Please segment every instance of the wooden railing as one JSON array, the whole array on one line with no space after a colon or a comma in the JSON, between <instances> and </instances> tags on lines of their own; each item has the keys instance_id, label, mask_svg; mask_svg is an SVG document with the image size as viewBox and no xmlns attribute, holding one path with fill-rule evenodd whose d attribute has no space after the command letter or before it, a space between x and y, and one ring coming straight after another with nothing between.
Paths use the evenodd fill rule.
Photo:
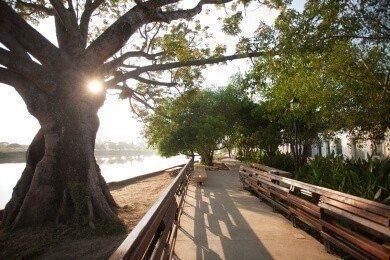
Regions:
<instances>
[{"instance_id":1,"label":"wooden railing","mask_svg":"<svg viewBox=\"0 0 390 260\"><path fill-rule=\"evenodd\" d=\"M252 191L262 199L271 204L274 209L278 209L286 213L290 218L294 226L297 227L297 220L301 221L320 233L327 251L331 251L331 245L335 246L348 254L360 259L390 259L390 206L365 199L329 189L313 185L287 178L271 174L248 167L241 166L239 175L245 189Z\"/></svg>"},{"instance_id":2,"label":"wooden railing","mask_svg":"<svg viewBox=\"0 0 390 260\"><path fill-rule=\"evenodd\" d=\"M193 168L193 160L191 159L182 169L170 186L164 192L160 198L149 210L110 258L111 259L172 259L174 247L176 240L177 230L180 224L180 217L182 213L184 202L190 176L190 172Z\"/></svg>"}]
</instances>

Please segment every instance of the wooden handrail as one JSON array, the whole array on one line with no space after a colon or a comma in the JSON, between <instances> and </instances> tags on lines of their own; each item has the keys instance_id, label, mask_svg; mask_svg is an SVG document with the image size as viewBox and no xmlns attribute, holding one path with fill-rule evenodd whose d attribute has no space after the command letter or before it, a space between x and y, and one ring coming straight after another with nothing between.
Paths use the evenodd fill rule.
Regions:
<instances>
[{"instance_id":1,"label":"wooden handrail","mask_svg":"<svg viewBox=\"0 0 390 260\"><path fill-rule=\"evenodd\" d=\"M390 206L348 194L322 187L275 175L245 166L241 166L239 172L240 178L245 188L253 192L261 198L270 203L274 209L279 209L286 213L292 221L294 226L296 226L296 221L300 220L319 232L323 238L326 250L330 251L332 245L357 258L374 259L390 259L390 253L389 244L390 240Z\"/></svg>"},{"instance_id":2,"label":"wooden handrail","mask_svg":"<svg viewBox=\"0 0 390 260\"><path fill-rule=\"evenodd\" d=\"M173 249L176 238L178 223L182 210L184 198L187 190L190 175L190 171L193 167L193 161L191 158L188 163L183 167L178 175L155 204L151 207L142 219L113 254L109 259L170 259L173 253Z\"/></svg>"}]
</instances>

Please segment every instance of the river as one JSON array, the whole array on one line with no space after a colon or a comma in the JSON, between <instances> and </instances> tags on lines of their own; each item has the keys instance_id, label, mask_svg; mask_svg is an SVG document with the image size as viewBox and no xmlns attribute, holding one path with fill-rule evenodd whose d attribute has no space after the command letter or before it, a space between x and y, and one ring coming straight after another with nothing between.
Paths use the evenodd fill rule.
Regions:
<instances>
[{"instance_id":1,"label":"river","mask_svg":"<svg viewBox=\"0 0 390 260\"><path fill-rule=\"evenodd\" d=\"M171 167L177 165L185 163L189 160L184 156L178 156L166 158L156 155L147 155L143 156L118 157L103 157L97 158L101 168L102 174L107 182L118 181L156 171ZM25 163L4 163L0 165L0 209L3 209L11 197L12 191L18 180L24 168Z\"/></svg>"}]
</instances>

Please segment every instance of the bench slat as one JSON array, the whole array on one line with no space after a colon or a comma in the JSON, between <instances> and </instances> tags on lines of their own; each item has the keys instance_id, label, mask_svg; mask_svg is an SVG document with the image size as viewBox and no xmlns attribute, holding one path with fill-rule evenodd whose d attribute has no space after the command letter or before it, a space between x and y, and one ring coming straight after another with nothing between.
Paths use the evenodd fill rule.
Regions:
<instances>
[{"instance_id":1,"label":"bench slat","mask_svg":"<svg viewBox=\"0 0 390 260\"><path fill-rule=\"evenodd\" d=\"M359 247L374 255L378 256L382 259L389 259L390 251L384 247L372 241L345 228L340 226L336 226L335 224L328 223L324 221L321 221L321 224L331 231L354 244Z\"/></svg>"},{"instance_id":2,"label":"bench slat","mask_svg":"<svg viewBox=\"0 0 390 260\"><path fill-rule=\"evenodd\" d=\"M339 208L341 209L357 215L364 218L368 219L377 223L385 226L388 227L390 219L370 212L360 208L357 208L348 204L332 199L322 196L321 196L320 200L325 203Z\"/></svg>"},{"instance_id":3,"label":"bench slat","mask_svg":"<svg viewBox=\"0 0 390 260\"><path fill-rule=\"evenodd\" d=\"M358 216L346 211L320 201L319 206L327 211L328 213L339 216L357 224L361 224L359 225L364 228L368 231L371 230L379 233L387 237L388 239L390 236L390 229L374 222Z\"/></svg>"}]
</instances>

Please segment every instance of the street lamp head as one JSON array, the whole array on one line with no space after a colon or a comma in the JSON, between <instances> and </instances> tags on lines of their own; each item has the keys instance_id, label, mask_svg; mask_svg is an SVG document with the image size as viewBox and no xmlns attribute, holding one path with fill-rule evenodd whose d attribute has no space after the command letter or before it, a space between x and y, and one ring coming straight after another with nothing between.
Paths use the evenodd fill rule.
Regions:
<instances>
[{"instance_id":1,"label":"street lamp head","mask_svg":"<svg viewBox=\"0 0 390 260\"><path fill-rule=\"evenodd\" d=\"M292 101L291 99L290 104L291 108L298 108L300 103L298 99L294 96L293 95Z\"/></svg>"}]
</instances>

